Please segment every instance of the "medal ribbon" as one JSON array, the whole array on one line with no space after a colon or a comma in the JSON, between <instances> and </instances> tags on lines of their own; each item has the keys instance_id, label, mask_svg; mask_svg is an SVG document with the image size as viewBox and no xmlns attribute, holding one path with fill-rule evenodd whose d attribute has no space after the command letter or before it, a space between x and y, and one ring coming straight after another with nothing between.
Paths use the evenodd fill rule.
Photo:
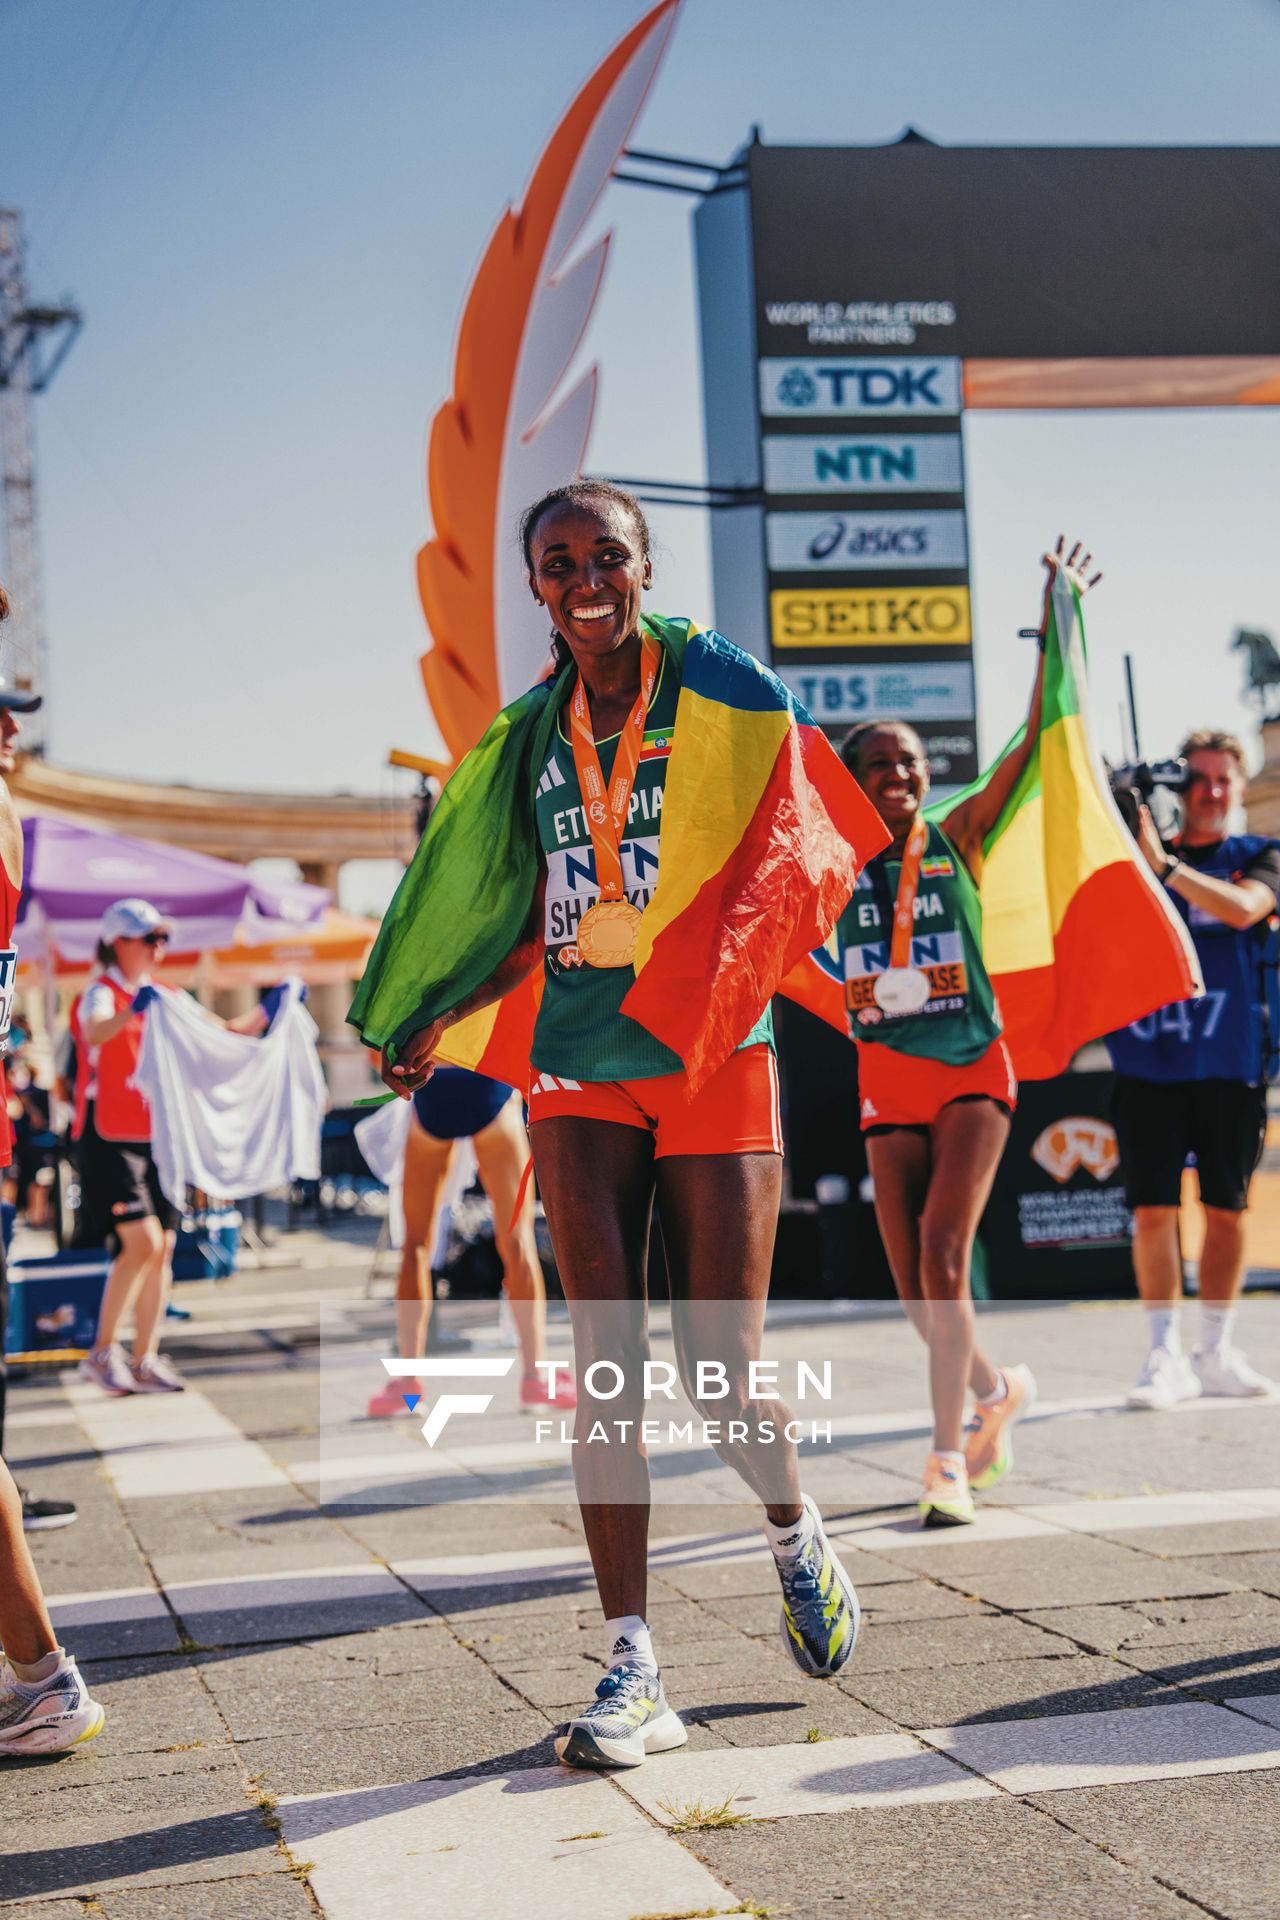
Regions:
<instances>
[{"instance_id":1,"label":"medal ribbon","mask_svg":"<svg viewBox=\"0 0 1280 1920\"><path fill-rule=\"evenodd\" d=\"M639 694L619 738L608 795L594 739L583 679L579 671L570 707L573 757L586 820L594 851L600 900L625 899L621 849L646 721L661 662L661 644L647 632L643 634Z\"/></svg>"},{"instance_id":2,"label":"medal ribbon","mask_svg":"<svg viewBox=\"0 0 1280 1920\"><path fill-rule=\"evenodd\" d=\"M895 905L893 910L889 960L890 970L910 967L910 946L914 925L914 906L918 889L920 865L928 839L928 822L919 815L911 830L903 855ZM881 856L872 865L872 880L882 927L888 922L888 888Z\"/></svg>"}]
</instances>

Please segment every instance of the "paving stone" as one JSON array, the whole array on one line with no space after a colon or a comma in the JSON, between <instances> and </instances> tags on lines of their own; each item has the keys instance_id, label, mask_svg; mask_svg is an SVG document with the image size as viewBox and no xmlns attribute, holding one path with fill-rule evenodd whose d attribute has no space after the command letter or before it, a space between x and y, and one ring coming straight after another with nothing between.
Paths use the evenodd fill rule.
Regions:
<instances>
[{"instance_id":1,"label":"paving stone","mask_svg":"<svg viewBox=\"0 0 1280 1920\"><path fill-rule=\"evenodd\" d=\"M310 1568L343 1565L378 1565L376 1558L325 1517L314 1515L300 1520L296 1525L273 1526L255 1530L222 1529L200 1549L151 1552L150 1563L157 1580L165 1586L209 1580L296 1573Z\"/></svg>"},{"instance_id":2,"label":"paving stone","mask_svg":"<svg viewBox=\"0 0 1280 1920\"><path fill-rule=\"evenodd\" d=\"M895 1724L821 1681L805 1685L803 1676L795 1675L798 1683L784 1692L770 1693L760 1687L668 1689L668 1699L688 1726L705 1725L734 1747L749 1749L808 1742L811 1730L822 1736L823 1742L838 1738L896 1732Z\"/></svg>"},{"instance_id":3,"label":"paving stone","mask_svg":"<svg viewBox=\"0 0 1280 1920\"><path fill-rule=\"evenodd\" d=\"M1114 1660L1085 1655L952 1667L943 1664L904 1671L862 1672L855 1657L848 1672L837 1677L835 1686L904 1727L921 1728L933 1725L1074 1715L1112 1708L1145 1706L1178 1697L1170 1680L1159 1675L1140 1674Z\"/></svg>"},{"instance_id":4,"label":"paving stone","mask_svg":"<svg viewBox=\"0 0 1280 1920\"><path fill-rule=\"evenodd\" d=\"M262 1580L232 1580L209 1584L176 1584L165 1591L188 1636L202 1646L224 1646L315 1638L346 1632L352 1633L423 1617L423 1604L382 1568L361 1563L329 1570L293 1573Z\"/></svg>"},{"instance_id":5,"label":"paving stone","mask_svg":"<svg viewBox=\"0 0 1280 1920\"><path fill-rule=\"evenodd\" d=\"M350 1637L351 1659L335 1657L330 1643L256 1649L229 1657L196 1656L198 1670L213 1694L236 1740L264 1739L283 1731L325 1733L364 1727L390 1727L469 1707L478 1719L501 1716L521 1703L476 1657L459 1650L430 1665L383 1675L378 1671L377 1654L361 1634Z\"/></svg>"},{"instance_id":6,"label":"paving stone","mask_svg":"<svg viewBox=\"0 0 1280 1920\"><path fill-rule=\"evenodd\" d=\"M314 1909L303 1884L284 1869L271 1873L184 1885L180 1889L142 1888L113 1890L101 1900L105 1920L314 1920ZM63 1909L57 1920L72 1920Z\"/></svg>"},{"instance_id":7,"label":"paving stone","mask_svg":"<svg viewBox=\"0 0 1280 1920\"><path fill-rule=\"evenodd\" d=\"M1061 1638L1018 1618L974 1611L971 1617L950 1620L941 1637L930 1620L864 1625L850 1666L862 1673L937 1667L941 1662L948 1668L991 1662L1023 1661L1037 1657L1059 1658L1068 1650Z\"/></svg>"},{"instance_id":8,"label":"paving stone","mask_svg":"<svg viewBox=\"0 0 1280 1920\"><path fill-rule=\"evenodd\" d=\"M1207 1702L1185 1701L1175 1705L1153 1704L1138 1712L1110 1710L1087 1714L1061 1715L1044 1721L1008 1720L998 1725L969 1725L922 1730L921 1737L1014 1794L1042 1793L1075 1787L1120 1784L1128 1781L1280 1767L1280 1731Z\"/></svg>"},{"instance_id":9,"label":"paving stone","mask_svg":"<svg viewBox=\"0 0 1280 1920\"><path fill-rule=\"evenodd\" d=\"M1280 1598L1280 1551L1241 1551L1200 1556L1180 1561L1181 1569L1193 1574L1200 1582L1202 1592L1225 1591L1230 1587L1242 1587Z\"/></svg>"},{"instance_id":10,"label":"paving stone","mask_svg":"<svg viewBox=\"0 0 1280 1920\"><path fill-rule=\"evenodd\" d=\"M1263 1771L1064 1791L1032 1799L1062 1823L1118 1859L1145 1872L1228 1920L1274 1920L1280 1883L1280 1772Z\"/></svg>"},{"instance_id":11,"label":"paving stone","mask_svg":"<svg viewBox=\"0 0 1280 1920\"><path fill-rule=\"evenodd\" d=\"M859 1584L859 1596L865 1623L874 1624L911 1620L930 1621L949 1619L969 1619L988 1616L991 1610L978 1598L924 1579L907 1580L895 1579L892 1583L868 1587Z\"/></svg>"},{"instance_id":12,"label":"paving stone","mask_svg":"<svg viewBox=\"0 0 1280 1920\"><path fill-rule=\"evenodd\" d=\"M922 1920L935 1913L953 1920L986 1920L1005 1904L993 1887L993 1873L1017 1891L1006 1910L1021 1920L1061 1920L1070 1913L1094 1920L1186 1920L1186 1904L1158 1886L1145 1874L1126 1867L1056 1826L1042 1813L1006 1797L928 1806L864 1809L851 1816L814 1815L730 1831L686 1835L684 1842L737 1896L812 1920Z\"/></svg>"},{"instance_id":13,"label":"paving stone","mask_svg":"<svg viewBox=\"0 0 1280 1920\"><path fill-rule=\"evenodd\" d=\"M111 1720L94 1741L68 1754L41 1761L0 1759L0 1806L8 1813L21 1809L24 1818L34 1812L38 1816L58 1806L67 1818L76 1819L90 1789L95 1790L94 1804L99 1804L102 1792L113 1789L121 1806L143 1802L155 1783L180 1780L198 1794L218 1787L230 1802L242 1791L243 1775L233 1749L224 1732L213 1744L185 1743L186 1750L140 1751L116 1748L107 1737Z\"/></svg>"},{"instance_id":14,"label":"paving stone","mask_svg":"<svg viewBox=\"0 0 1280 1920\"><path fill-rule=\"evenodd\" d=\"M151 1654L176 1653L180 1650L179 1628L161 1595L147 1584L145 1590L85 1597L50 1595L50 1614L60 1640L80 1660L119 1659Z\"/></svg>"},{"instance_id":15,"label":"paving stone","mask_svg":"<svg viewBox=\"0 0 1280 1920\"><path fill-rule=\"evenodd\" d=\"M247 1805L243 1789L229 1790L220 1784L203 1791L194 1778L181 1774L144 1782L136 1794L124 1796L120 1787L87 1785L73 1794L74 1823L69 1830L62 1794L24 1812L17 1846L3 1857L0 1900L14 1903L29 1897L94 1893L104 1899L112 1888L140 1885L168 1888L189 1882L279 1871L282 1856L260 1810Z\"/></svg>"},{"instance_id":16,"label":"paving stone","mask_svg":"<svg viewBox=\"0 0 1280 1920\"><path fill-rule=\"evenodd\" d=\"M1251 1634L1233 1635L1231 1639L1262 1640L1264 1645L1224 1646L1221 1640L1206 1643L1148 1648L1144 1645L1124 1648L1117 1657L1131 1667L1215 1699L1228 1699L1237 1694L1246 1695L1280 1692L1280 1648L1273 1628L1259 1634L1256 1629Z\"/></svg>"},{"instance_id":17,"label":"paving stone","mask_svg":"<svg viewBox=\"0 0 1280 1920\"><path fill-rule=\"evenodd\" d=\"M1241 1553L1280 1549L1280 1516L1273 1514L1164 1527L1145 1527L1131 1531L1109 1530L1097 1536L1147 1553L1174 1558Z\"/></svg>"},{"instance_id":18,"label":"paving stone","mask_svg":"<svg viewBox=\"0 0 1280 1920\"><path fill-rule=\"evenodd\" d=\"M109 1742L109 1750L116 1754L180 1751L196 1741L206 1750L217 1748L226 1738L226 1729L205 1685L188 1661L178 1657L84 1662L80 1668L94 1698L102 1704L108 1716L103 1734L84 1751L91 1757L103 1742Z\"/></svg>"},{"instance_id":19,"label":"paving stone","mask_svg":"<svg viewBox=\"0 0 1280 1920\"><path fill-rule=\"evenodd\" d=\"M429 1718L383 1727L332 1729L321 1740L313 1733L240 1741L239 1754L251 1773L260 1774L264 1788L277 1796L306 1795L475 1774L506 1773L557 1765L553 1744L555 1726L547 1716L517 1701L499 1717L478 1717L466 1701L433 1711Z\"/></svg>"},{"instance_id":20,"label":"paving stone","mask_svg":"<svg viewBox=\"0 0 1280 1920\"><path fill-rule=\"evenodd\" d=\"M1204 1579L1192 1563L1162 1561L1127 1548L1086 1537L1035 1540L1035 1544L1016 1540L957 1546L947 1552L924 1548L913 1551L910 1570L927 1572L932 1579L975 1595L997 1607L1019 1611L1049 1607L1170 1597L1206 1592ZM1215 1580L1208 1590L1221 1592L1240 1585L1239 1581Z\"/></svg>"}]
</instances>

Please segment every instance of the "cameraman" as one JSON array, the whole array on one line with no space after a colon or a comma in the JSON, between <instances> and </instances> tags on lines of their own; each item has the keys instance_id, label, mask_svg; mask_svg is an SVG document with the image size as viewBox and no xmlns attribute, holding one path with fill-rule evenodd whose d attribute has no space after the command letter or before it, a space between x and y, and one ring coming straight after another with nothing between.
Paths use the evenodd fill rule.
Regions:
<instances>
[{"instance_id":1,"label":"cameraman","mask_svg":"<svg viewBox=\"0 0 1280 1920\"><path fill-rule=\"evenodd\" d=\"M1274 1386L1232 1346L1231 1332L1245 1267L1244 1209L1265 1138L1268 1031L1262 956L1280 885L1280 845L1262 836L1229 834L1228 820L1244 799L1246 768L1243 746L1231 733L1203 730L1192 733L1179 750L1188 765L1183 828L1166 847L1145 805L1139 810L1138 847L1189 927L1205 981L1204 998L1174 1003L1108 1038L1116 1077L1114 1114L1128 1202L1134 1213L1133 1265L1149 1322L1150 1353L1128 1401L1133 1407L1164 1409L1204 1393L1237 1397L1268 1394ZM1182 1351L1179 1321L1182 1275L1178 1220L1182 1170L1190 1152L1196 1159L1206 1232L1199 1271L1200 1327L1198 1346L1189 1360Z\"/></svg>"}]
</instances>

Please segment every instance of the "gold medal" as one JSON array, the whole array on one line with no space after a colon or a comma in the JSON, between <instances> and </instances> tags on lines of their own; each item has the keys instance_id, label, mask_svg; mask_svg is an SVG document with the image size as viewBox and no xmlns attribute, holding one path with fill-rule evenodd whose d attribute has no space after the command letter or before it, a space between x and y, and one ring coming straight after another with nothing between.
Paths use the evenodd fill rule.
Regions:
<instances>
[{"instance_id":1,"label":"gold medal","mask_svg":"<svg viewBox=\"0 0 1280 1920\"><path fill-rule=\"evenodd\" d=\"M638 941L641 910L625 899L598 901L584 913L577 927L576 945L582 960L592 967L606 969L629 966L633 961Z\"/></svg>"}]
</instances>

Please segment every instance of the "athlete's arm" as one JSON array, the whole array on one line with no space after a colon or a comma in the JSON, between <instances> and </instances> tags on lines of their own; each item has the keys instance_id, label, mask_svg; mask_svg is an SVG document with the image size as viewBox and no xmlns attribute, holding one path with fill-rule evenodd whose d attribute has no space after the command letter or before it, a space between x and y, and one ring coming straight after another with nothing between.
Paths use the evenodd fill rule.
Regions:
<instances>
[{"instance_id":1,"label":"athlete's arm","mask_svg":"<svg viewBox=\"0 0 1280 1920\"><path fill-rule=\"evenodd\" d=\"M1047 633L1052 589L1060 570L1082 595L1102 577L1100 572L1088 577L1093 555L1083 551L1079 541L1067 553L1065 538L1061 536L1055 551L1041 556L1046 572L1039 631L1041 642L1028 716L1021 741L1003 759L983 788L958 805L942 823L943 830L957 848L975 880L980 880L984 844L1024 774L1039 741L1042 723L1045 662L1044 638Z\"/></svg>"},{"instance_id":2,"label":"athlete's arm","mask_svg":"<svg viewBox=\"0 0 1280 1920\"><path fill-rule=\"evenodd\" d=\"M492 975L453 1009L397 1046L397 1062L391 1066L384 1046L378 1070L385 1085L405 1099L428 1082L435 1069L435 1056L445 1032L465 1017L495 1003L523 981L538 964L542 956L546 871L541 867L531 909L520 939Z\"/></svg>"},{"instance_id":3,"label":"athlete's arm","mask_svg":"<svg viewBox=\"0 0 1280 1920\"><path fill-rule=\"evenodd\" d=\"M1274 912L1280 887L1280 847L1266 847L1255 856L1238 882L1212 877L1178 861L1176 852L1166 851L1147 807L1140 808L1138 844L1150 867L1172 892L1234 930L1247 930Z\"/></svg>"}]
</instances>

